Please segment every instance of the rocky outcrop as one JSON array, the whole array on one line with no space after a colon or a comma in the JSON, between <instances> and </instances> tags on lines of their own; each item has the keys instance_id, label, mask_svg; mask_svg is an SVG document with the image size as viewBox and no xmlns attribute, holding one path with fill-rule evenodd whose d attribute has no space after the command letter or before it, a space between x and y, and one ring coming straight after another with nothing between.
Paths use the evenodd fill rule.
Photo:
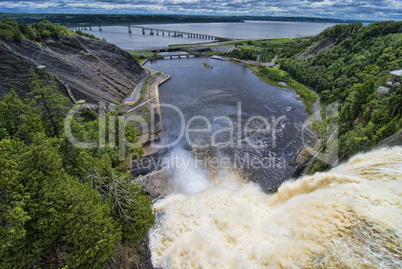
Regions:
<instances>
[{"instance_id":1,"label":"rocky outcrop","mask_svg":"<svg viewBox=\"0 0 402 269\"><path fill-rule=\"evenodd\" d=\"M304 52L301 55L297 56L301 59L310 58L318 55L334 47L336 38L334 37L326 37L328 38L324 38L313 44Z\"/></svg>"},{"instance_id":2,"label":"rocky outcrop","mask_svg":"<svg viewBox=\"0 0 402 269\"><path fill-rule=\"evenodd\" d=\"M385 139L375 146L374 148L378 149L379 148L386 147L401 146L402 144L402 130L399 130L399 132Z\"/></svg>"},{"instance_id":3,"label":"rocky outcrop","mask_svg":"<svg viewBox=\"0 0 402 269\"><path fill-rule=\"evenodd\" d=\"M64 95L68 96L67 89L70 89L76 100L82 99L88 102L95 103L99 101L112 102L119 102L129 94L146 73L130 54L114 45L109 43L77 35L67 35L58 39L50 38L44 40L40 43L25 39L20 42L6 41L1 41L0 50L1 63L0 68L0 98L12 88L23 98L30 89L29 70L39 65L46 66L46 72L57 76L60 90Z\"/></svg>"},{"instance_id":4,"label":"rocky outcrop","mask_svg":"<svg viewBox=\"0 0 402 269\"><path fill-rule=\"evenodd\" d=\"M149 242L147 237L146 239L142 240L138 244L132 245L120 244L116 246L114 255L105 265L105 269L152 269L154 268L152 264L151 257L151 252L148 246Z\"/></svg>"},{"instance_id":5,"label":"rocky outcrop","mask_svg":"<svg viewBox=\"0 0 402 269\"><path fill-rule=\"evenodd\" d=\"M161 195L168 195L174 191L174 184L172 175L165 169L160 170L156 171L149 174L137 177L136 181L140 184L149 195L152 200L157 198Z\"/></svg>"},{"instance_id":6,"label":"rocky outcrop","mask_svg":"<svg viewBox=\"0 0 402 269\"><path fill-rule=\"evenodd\" d=\"M308 147L309 148L304 147L306 148L302 148L298 153L295 159L294 164L299 165L300 165L308 161L316 152L317 151L312 148Z\"/></svg>"}]
</instances>

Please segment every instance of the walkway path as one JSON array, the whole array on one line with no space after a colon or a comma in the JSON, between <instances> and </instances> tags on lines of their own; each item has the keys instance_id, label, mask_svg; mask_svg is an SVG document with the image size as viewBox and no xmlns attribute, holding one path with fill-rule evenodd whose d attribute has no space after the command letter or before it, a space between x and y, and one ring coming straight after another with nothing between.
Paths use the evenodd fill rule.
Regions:
<instances>
[{"instance_id":1,"label":"walkway path","mask_svg":"<svg viewBox=\"0 0 402 269\"><path fill-rule=\"evenodd\" d=\"M145 68L151 76L157 76L150 86L150 99L154 98L153 102L156 107L155 115L156 114L158 115L159 119L155 124L154 128L155 134L153 134L154 137L150 137L151 140L158 140L160 145L165 145L164 138L163 119L160 105L159 90L159 85L170 79L170 75L148 68ZM156 147L152 143L149 145L144 147L144 153L143 157L158 153L161 150L160 147Z\"/></svg>"},{"instance_id":2,"label":"walkway path","mask_svg":"<svg viewBox=\"0 0 402 269\"><path fill-rule=\"evenodd\" d=\"M138 136L141 143L143 145L144 153L143 157L158 153L161 150L160 147L156 147L152 144L157 141L159 145L164 145L164 134L163 125L162 114L160 106L159 93L159 85L170 79L170 75L148 68L142 67L147 71L150 84L149 83L148 93L146 94L146 98L142 98L143 102L134 107L129 108L126 112L127 116L135 114L137 110L145 106L149 108L156 107L154 112L156 120L155 121L155 126L149 126L149 130L142 130L142 134ZM137 87L136 92L141 92L142 84ZM141 94L136 93L139 101ZM128 105L127 104L127 98L124 104Z\"/></svg>"},{"instance_id":3,"label":"walkway path","mask_svg":"<svg viewBox=\"0 0 402 269\"><path fill-rule=\"evenodd\" d=\"M144 83L149 76L149 72L145 69L147 73L147 77L146 75L137 85L134 89L131 95L128 97L123 101L123 105L131 105L138 101L140 97L140 93Z\"/></svg>"}]
</instances>

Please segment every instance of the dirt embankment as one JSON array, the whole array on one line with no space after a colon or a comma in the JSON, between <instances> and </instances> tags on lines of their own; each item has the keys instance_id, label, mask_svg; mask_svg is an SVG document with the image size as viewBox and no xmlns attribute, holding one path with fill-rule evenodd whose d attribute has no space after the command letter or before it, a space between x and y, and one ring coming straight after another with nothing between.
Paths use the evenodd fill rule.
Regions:
<instances>
[{"instance_id":1,"label":"dirt embankment","mask_svg":"<svg viewBox=\"0 0 402 269\"><path fill-rule=\"evenodd\" d=\"M59 85L61 93L68 96L66 88L70 89L76 100L82 99L88 102L104 101L109 102L119 102L129 94L146 73L130 54L114 45L101 41L80 36L64 36L58 39L49 38L39 43L29 40L24 40L20 42L6 41L0 41L0 56L2 60L0 67L0 98L12 88L23 98L29 90L29 69L34 69L39 65L46 66L46 73L57 76Z\"/></svg>"}]
</instances>

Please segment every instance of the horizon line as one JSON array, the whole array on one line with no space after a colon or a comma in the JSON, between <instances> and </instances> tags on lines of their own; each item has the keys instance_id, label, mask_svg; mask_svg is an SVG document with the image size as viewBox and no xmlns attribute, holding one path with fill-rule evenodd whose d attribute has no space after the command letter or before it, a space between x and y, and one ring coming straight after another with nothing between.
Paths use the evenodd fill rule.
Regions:
<instances>
[{"instance_id":1,"label":"horizon line","mask_svg":"<svg viewBox=\"0 0 402 269\"><path fill-rule=\"evenodd\" d=\"M88 13L66 12L31 12L28 11L24 12L0 12L0 14L22 14L20 15L28 14L47 15L51 14L62 15L86 15L90 16L97 15L112 15L121 16L125 15L132 16L189 16L198 17L202 16L211 17L235 17L244 18L248 17L263 18L278 18L301 19L310 19L329 20L349 22L363 22L367 23L370 22L393 21L401 21L395 19L373 20L352 19L327 17L303 16L280 16L258 15L245 15L233 14L229 15L229 14L220 15L214 14L215 15L207 14L198 14L176 13L94 13L92 12Z\"/></svg>"}]
</instances>

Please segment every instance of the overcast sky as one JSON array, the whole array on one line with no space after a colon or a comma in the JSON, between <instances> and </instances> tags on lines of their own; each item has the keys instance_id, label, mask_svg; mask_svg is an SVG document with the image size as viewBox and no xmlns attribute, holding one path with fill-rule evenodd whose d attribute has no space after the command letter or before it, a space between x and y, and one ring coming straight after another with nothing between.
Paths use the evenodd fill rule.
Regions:
<instances>
[{"instance_id":1,"label":"overcast sky","mask_svg":"<svg viewBox=\"0 0 402 269\"><path fill-rule=\"evenodd\" d=\"M57 0L52 1L32 0L18 1L4 0L0 0L0 12L7 12L16 13L20 12L33 13L104 13L145 14L195 14L218 15L234 15L291 16L321 17L351 19L376 20L402 20L402 15L401 6L402 0L236 0L232 1L218 0L114 0L69 0L65 1Z\"/></svg>"}]
</instances>

